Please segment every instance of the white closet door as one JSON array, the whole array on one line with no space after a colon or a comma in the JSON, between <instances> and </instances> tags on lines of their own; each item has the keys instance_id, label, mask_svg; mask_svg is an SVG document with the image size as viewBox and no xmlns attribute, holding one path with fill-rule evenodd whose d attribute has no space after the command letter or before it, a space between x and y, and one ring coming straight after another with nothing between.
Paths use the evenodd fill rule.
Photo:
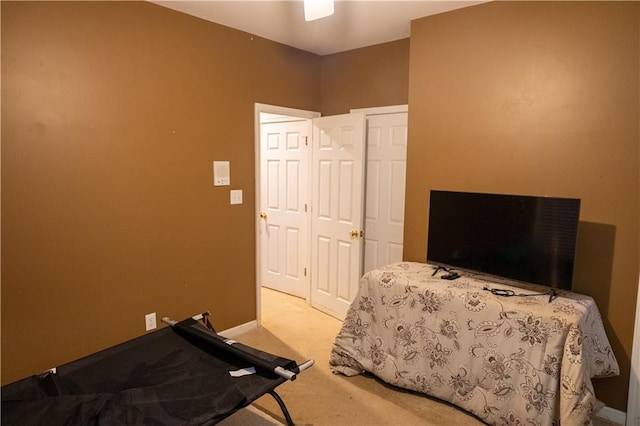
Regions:
<instances>
[{"instance_id":1,"label":"white closet door","mask_svg":"<svg viewBox=\"0 0 640 426\"><path fill-rule=\"evenodd\" d=\"M402 261L403 256L403 242L407 133L407 112L367 116L367 164L366 179L364 273L391 263Z\"/></svg>"}]
</instances>

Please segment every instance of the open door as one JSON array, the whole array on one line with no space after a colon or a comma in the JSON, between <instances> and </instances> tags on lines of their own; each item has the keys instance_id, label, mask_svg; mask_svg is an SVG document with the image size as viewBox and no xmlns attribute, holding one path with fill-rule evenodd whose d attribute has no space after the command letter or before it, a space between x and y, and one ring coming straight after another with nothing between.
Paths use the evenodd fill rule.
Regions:
<instances>
[{"instance_id":1,"label":"open door","mask_svg":"<svg viewBox=\"0 0 640 426\"><path fill-rule=\"evenodd\" d=\"M311 302L312 306L339 319L343 319L357 291L362 271L364 183L365 115L360 112L313 119L312 187L311 252Z\"/></svg>"},{"instance_id":2,"label":"open door","mask_svg":"<svg viewBox=\"0 0 640 426\"><path fill-rule=\"evenodd\" d=\"M309 292L308 261L308 250L309 226L307 206L309 156L307 142L310 135L310 120L291 117L286 121L261 124L260 208L259 230L260 234L260 273L262 286L299 297L306 298Z\"/></svg>"}]
</instances>

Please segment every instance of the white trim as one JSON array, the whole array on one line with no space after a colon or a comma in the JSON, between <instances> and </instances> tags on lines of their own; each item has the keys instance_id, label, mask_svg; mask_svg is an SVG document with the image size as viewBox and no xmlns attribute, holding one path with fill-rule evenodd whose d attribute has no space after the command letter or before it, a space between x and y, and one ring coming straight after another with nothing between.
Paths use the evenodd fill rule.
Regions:
<instances>
[{"instance_id":1,"label":"white trim","mask_svg":"<svg viewBox=\"0 0 640 426\"><path fill-rule=\"evenodd\" d=\"M233 338L249 331L256 329L258 326L258 320L254 320L231 328L223 331L218 334L226 338Z\"/></svg>"},{"instance_id":2,"label":"white trim","mask_svg":"<svg viewBox=\"0 0 640 426\"><path fill-rule=\"evenodd\" d=\"M593 415L598 418L617 425L623 426L625 425L626 415L624 412L605 406L604 406Z\"/></svg>"},{"instance_id":3,"label":"white trim","mask_svg":"<svg viewBox=\"0 0 640 426\"><path fill-rule=\"evenodd\" d=\"M408 113L408 105L395 105L393 106L374 107L368 108L362 108L352 109L349 111L353 113L356 112L362 112L366 115L376 115L398 113Z\"/></svg>"},{"instance_id":4,"label":"white trim","mask_svg":"<svg viewBox=\"0 0 640 426\"><path fill-rule=\"evenodd\" d=\"M631 363L629 385L627 409L626 422L626 426L640 426L640 407L638 403L640 399L640 276L639 276L637 300L636 303L636 309L634 331L634 335L632 347Z\"/></svg>"},{"instance_id":5,"label":"white trim","mask_svg":"<svg viewBox=\"0 0 640 426\"><path fill-rule=\"evenodd\" d=\"M309 119L320 117L322 115L318 112L298 109L266 104L255 103L255 114L257 123L259 124L259 113L267 113L288 116Z\"/></svg>"},{"instance_id":6,"label":"white trim","mask_svg":"<svg viewBox=\"0 0 640 426\"><path fill-rule=\"evenodd\" d=\"M266 113L312 120L322 115L318 112L291 108L259 103L254 103L254 139L255 161L254 167L255 191L255 209L256 207L255 217L258 218L260 214L259 210L261 205L260 201L260 171L261 157L260 140L261 132L260 113ZM256 327L261 326L261 275L260 252L260 237L259 226L255 225L255 256L256 278ZM259 224L259 220L255 223Z\"/></svg>"}]
</instances>

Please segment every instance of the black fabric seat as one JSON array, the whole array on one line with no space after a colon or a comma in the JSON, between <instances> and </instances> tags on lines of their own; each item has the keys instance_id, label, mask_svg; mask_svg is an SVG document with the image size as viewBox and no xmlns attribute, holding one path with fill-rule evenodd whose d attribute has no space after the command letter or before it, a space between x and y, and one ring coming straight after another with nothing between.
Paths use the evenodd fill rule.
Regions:
<instances>
[{"instance_id":1,"label":"black fabric seat","mask_svg":"<svg viewBox=\"0 0 640 426\"><path fill-rule=\"evenodd\" d=\"M27 378L2 387L2 425L204 425L215 424L265 394L273 392L285 379L240 357L195 337L176 332L171 328L164 328L56 368L56 372ZM257 373L233 378L229 372L254 367ZM263 353L266 358L282 359L271 354ZM288 421L290 416L281 405Z\"/></svg>"}]
</instances>

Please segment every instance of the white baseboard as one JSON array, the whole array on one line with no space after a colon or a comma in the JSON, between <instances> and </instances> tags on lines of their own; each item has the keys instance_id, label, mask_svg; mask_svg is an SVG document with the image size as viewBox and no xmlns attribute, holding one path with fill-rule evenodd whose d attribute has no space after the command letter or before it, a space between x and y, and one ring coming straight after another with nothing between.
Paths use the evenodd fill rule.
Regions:
<instances>
[{"instance_id":1,"label":"white baseboard","mask_svg":"<svg viewBox=\"0 0 640 426\"><path fill-rule=\"evenodd\" d=\"M618 425L624 426L626 421L626 413L619 410L605 406L598 410L595 414L595 416L604 420L614 423Z\"/></svg>"},{"instance_id":2,"label":"white baseboard","mask_svg":"<svg viewBox=\"0 0 640 426\"><path fill-rule=\"evenodd\" d=\"M252 321L236 326L218 333L220 335L226 338L232 338L249 331L253 330L257 328L257 319Z\"/></svg>"}]
</instances>

